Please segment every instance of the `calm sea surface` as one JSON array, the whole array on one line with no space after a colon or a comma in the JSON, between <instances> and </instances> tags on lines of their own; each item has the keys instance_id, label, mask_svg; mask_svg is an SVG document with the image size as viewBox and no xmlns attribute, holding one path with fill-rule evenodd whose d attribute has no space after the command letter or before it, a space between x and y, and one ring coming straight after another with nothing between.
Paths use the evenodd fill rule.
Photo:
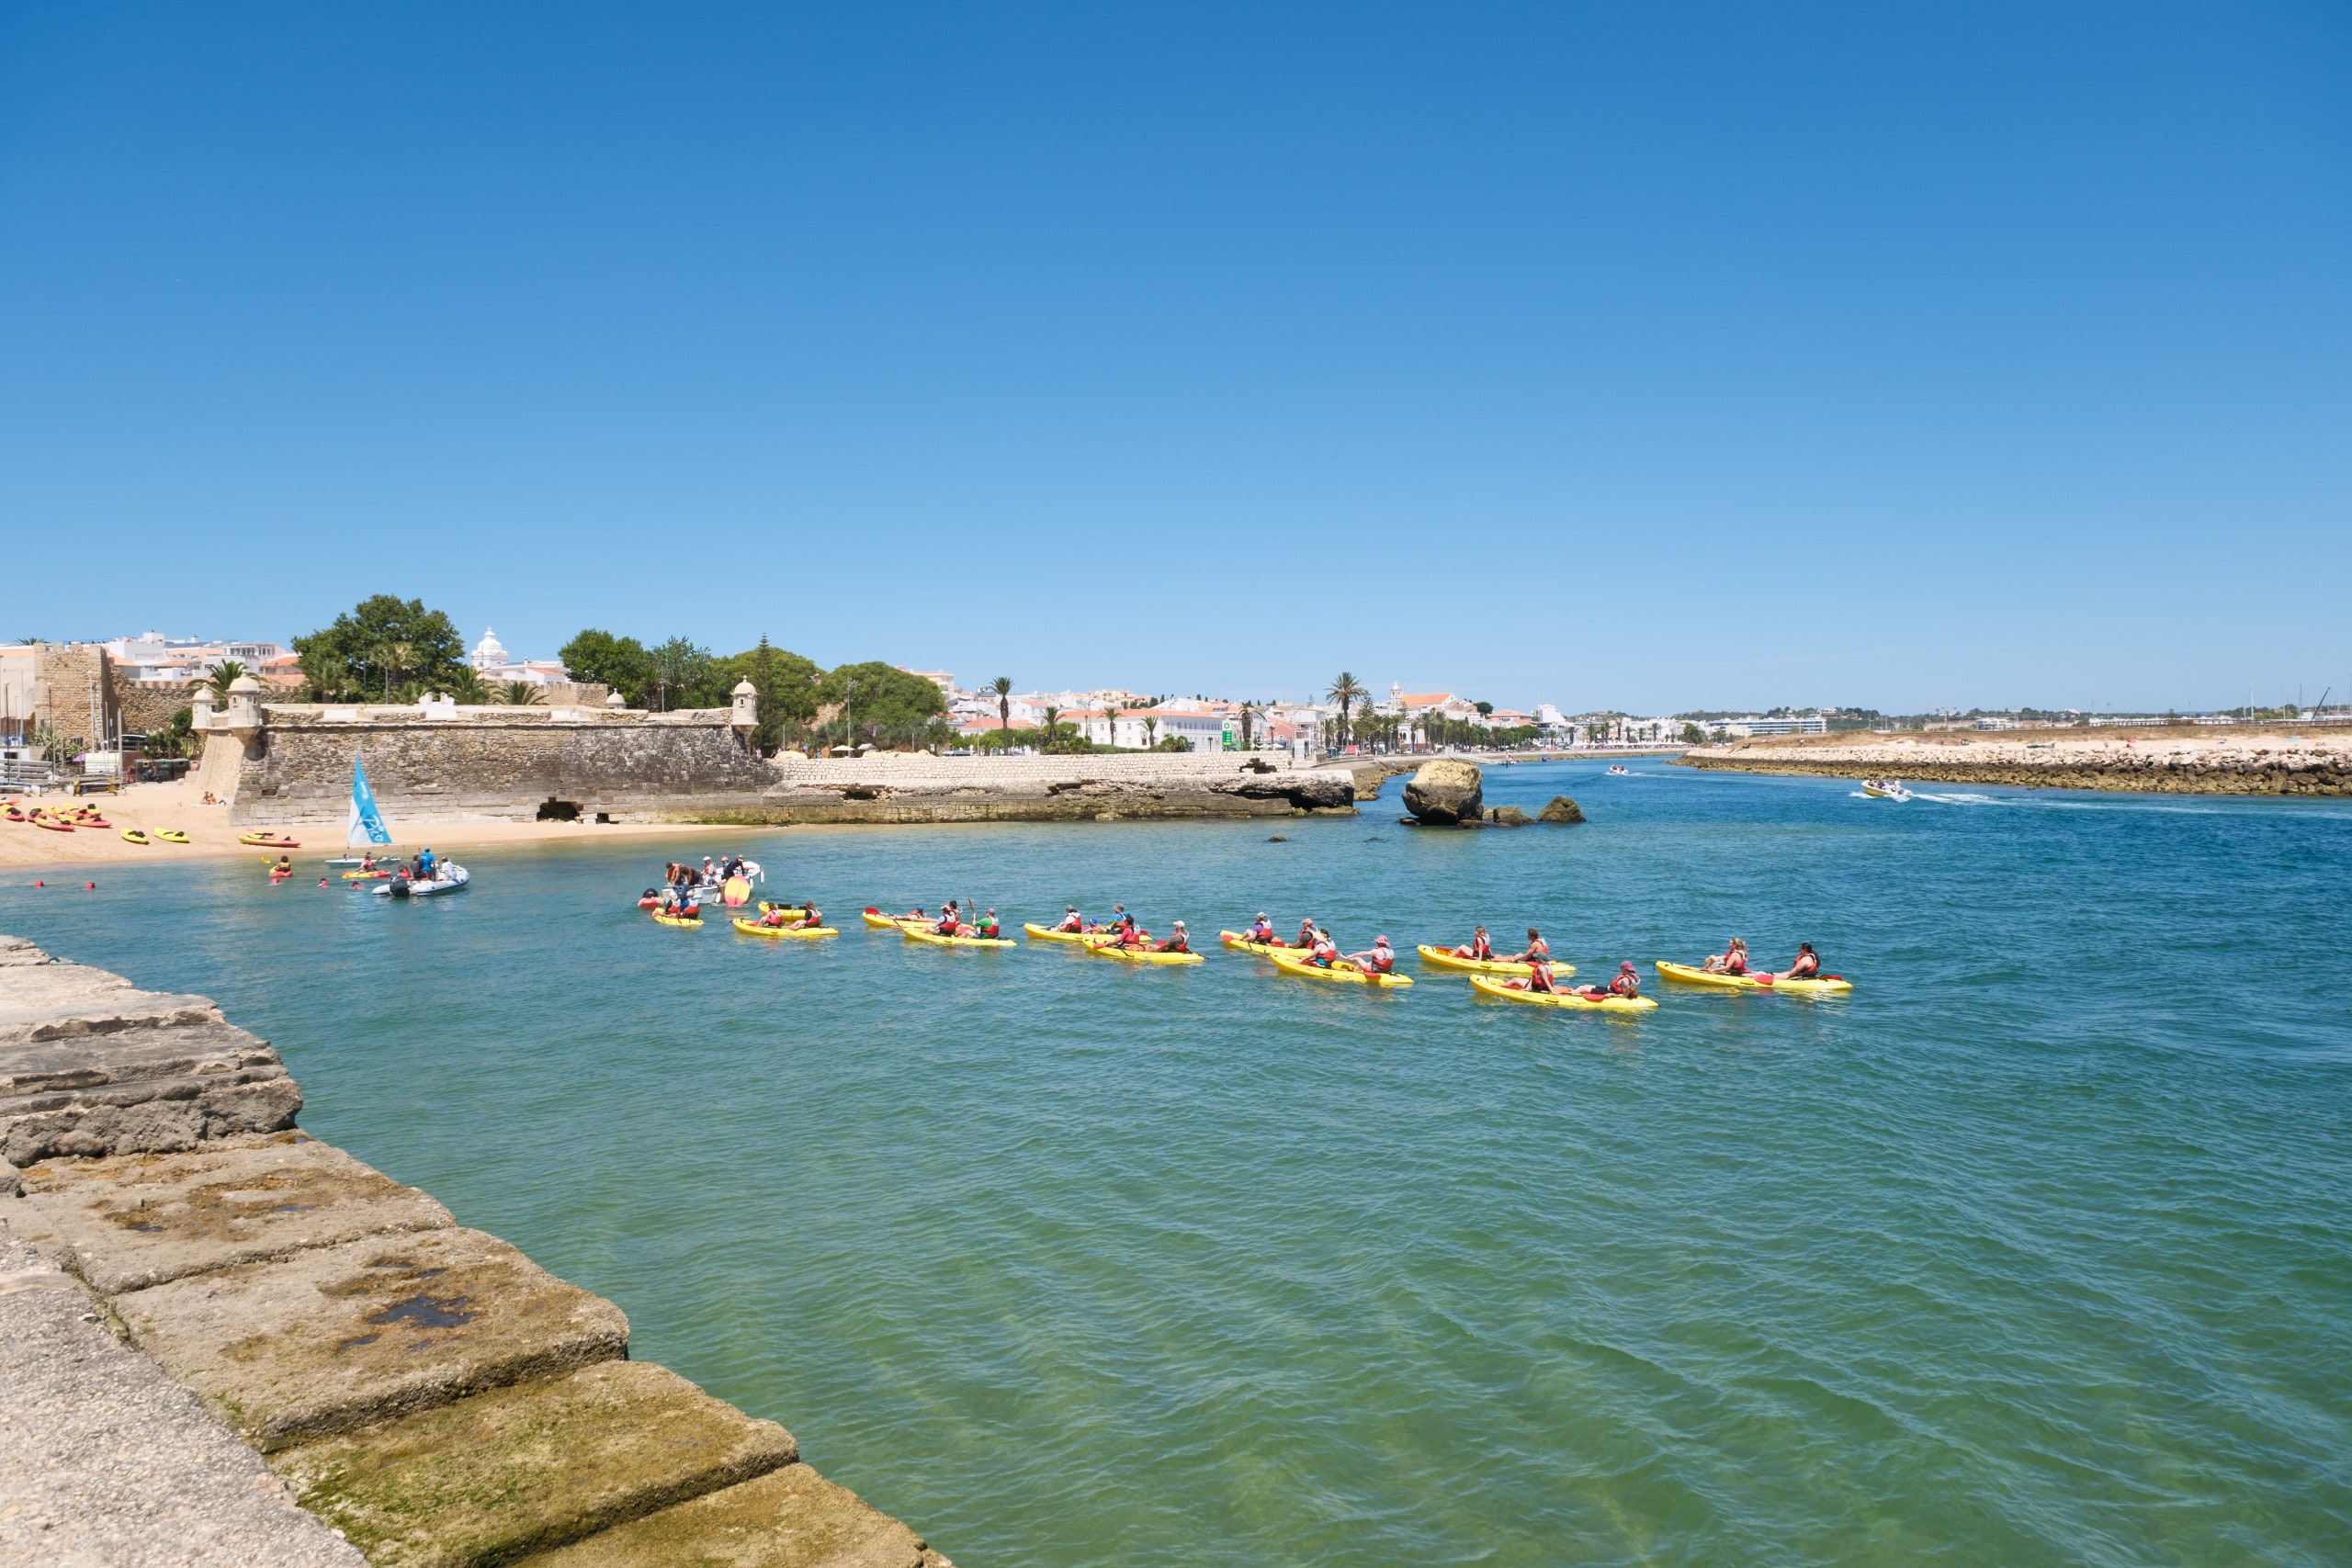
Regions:
<instances>
[{"instance_id":1,"label":"calm sea surface","mask_svg":"<svg viewBox=\"0 0 2352 1568\"><path fill-rule=\"evenodd\" d=\"M1862 801L1838 781L1701 774L1646 761L1623 779L1582 763L1489 771L1489 801L1528 805L1572 792L1593 818L1580 829L1434 834L1396 826L1395 789L1356 820L747 832L777 895L814 895L844 934L815 945L655 928L632 905L666 854L716 851L712 838L470 855L472 892L416 905L263 881L260 863L158 863L76 890L0 889L0 927L153 987L204 991L278 1045L309 1096L304 1123L628 1310L638 1352L793 1430L811 1461L974 1568L1110 1563L2330 1563L2352 1554L2352 806L1927 788L1911 805ZM1043 943L1004 953L923 949L855 923L861 905L935 905L953 895L1028 919L1124 899L1155 930L1320 917L1350 947L1542 930L1590 978L1631 956L1665 1006L1636 1022L1480 1002L1453 976L1388 995L1289 980L1221 952L1194 969L1136 970ZM1714 952L1735 932L1775 966L1805 938L1859 988L1834 1002L1664 988L1648 964Z\"/></svg>"}]
</instances>

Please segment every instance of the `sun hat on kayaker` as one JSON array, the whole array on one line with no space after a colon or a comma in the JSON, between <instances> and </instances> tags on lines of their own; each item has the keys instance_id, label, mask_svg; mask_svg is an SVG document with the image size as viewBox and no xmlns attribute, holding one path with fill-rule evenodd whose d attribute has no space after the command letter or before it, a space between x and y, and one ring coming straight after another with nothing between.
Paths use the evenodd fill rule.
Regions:
<instances>
[{"instance_id":1,"label":"sun hat on kayaker","mask_svg":"<svg viewBox=\"0 0 2352 1568\"><path fill-rule=\"evenodd\" d=\"M1390 940L1385 934L1375 937L1375 946L1385 946L1389 944Z\"/></svg>"},{"instance_id":2,"label":"sun hat on kayaker","mask_svg":"<svg viewBox=\"0 0 2352 1568\"><path fill-rule=\"evenodd\" d=\"M1621 971L1627 972L1635 972L1635 964L1631 961L1621 961Z\"/></svg>"}]
</instances>

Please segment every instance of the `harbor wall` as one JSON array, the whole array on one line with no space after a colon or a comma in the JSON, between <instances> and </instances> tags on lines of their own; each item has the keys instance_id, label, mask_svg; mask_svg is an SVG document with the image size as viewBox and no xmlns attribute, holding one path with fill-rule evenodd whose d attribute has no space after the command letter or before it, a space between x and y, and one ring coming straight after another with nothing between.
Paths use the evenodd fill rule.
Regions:
<instances>
[{"instance_id":1,"label":"harbor wall","mask_svg":"<svg viewBox=\"0 0 2352 1568\"><path fill-rule=\"evenodd\" d=\"M265 720L249 738L212 729L199 774L200 787L229 802L232 826L277 828L344 820L355 753L365 757L370 785L393 825L526 820L547 816L620 822L871 823L1279 817L1304 810L1351 811L1356 790L1344 771L1299 768L1287 753L1196 753L944 757L881 751L856 758L754 758L721 709L661 714L566 709L458 708L449 717L422 718L417 710L268 705Z\"/></svg>"},{"instance_id":2,"label":"harbor wall","mask_svg":"<svg viewBox=\"0 0 2352 1568\"><path fill-rule=\"evenodd\" d=\"M647 1568L695 1562L745 1568L952 1568L912 1531L808 1469L786 1428L748 1416L662 1368L628 1358L628 1322L616 1305L548 1274L503 1240L463 1226L439 1203L296 1128L301 1096L271 1046L228 1021L207 998L141 991L118 975L55 959L18 938L0 939L0 1242L28 1245L72 1280L15 1278L15 1289L82 1289L123 1342L150 1358L264 1459L298 1502L379 1566L470 1568L521 1562L549 1568ZM223 1462L224 1479L243 1487L251 1478Z\"/></svg>"},{"instance_id":3,"label":"harbor wall","mask_svg":"<svg viewBox=\"0 0 2352 1568\"><path fill-rule=\"evenodd\" d=\"M2217 736L2159 729L2146 734L2049 740L1943 739L1925 740L1825 743L1755 742L1692 749L1678 760L1682 765L1706 770L2005 785L2036 788L2258 795L2336 796L2352 794L2352 737L2297 738L2256 733Z\"/></svg>"}]
</instances>

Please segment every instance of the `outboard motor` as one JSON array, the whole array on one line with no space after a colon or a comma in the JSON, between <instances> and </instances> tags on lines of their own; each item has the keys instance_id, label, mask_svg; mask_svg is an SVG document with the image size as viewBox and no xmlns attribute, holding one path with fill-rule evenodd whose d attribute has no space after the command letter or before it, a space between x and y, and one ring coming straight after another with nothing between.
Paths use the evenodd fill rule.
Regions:
<instances>
[{"instance_id":1,"label":"outboard motor","mask_svg":"<svg viewBox=\"0 0 2352 1568\"><path fill-rule=\"evenodd\" d=\"M411 884L406 872L395 874L388 888L389 896L396 898L408 897L411 894Z\"/></svg>"}]
</instances>

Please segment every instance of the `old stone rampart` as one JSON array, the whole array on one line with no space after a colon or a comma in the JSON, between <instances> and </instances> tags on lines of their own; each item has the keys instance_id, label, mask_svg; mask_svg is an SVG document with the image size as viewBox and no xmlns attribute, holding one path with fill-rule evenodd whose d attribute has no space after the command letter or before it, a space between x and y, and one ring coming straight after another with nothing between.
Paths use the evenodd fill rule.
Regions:
<instances>
[{"instance_id":1,"label":"old stone rampart","mask_svg":"<svg viewBox=\"0 0 2352 1568\"><path fill-rule=\"evenodd\" d=\"M1283 753L1170 753L996 757L877 752L856 758L753 758L722 709L659 714L577 709L457 708L448 717L423 717L418 709L269 705L254 734L243 738L215 725L199 774L203 788L230 802L233 826L269 827L342 820L347 807L354 754L364 756L371 789L394 824L530 819L547 814L605 820L749 823L924 822L1286 816L1300 810L1351 811L1354 787L1345 772L1300 768Z\"/></svg>"},{"instance_id":2,"label":"old stone rampart","mask_svg":"<svg viewBox=\"0 0 2352 1568\"><path fill-rule=\"evenodd\" d=\"M124 1341L156 1362L265 1459L297 1500L377 1564L474 1568L525 1561L549 1568L642 1568L698 1562L748 1568L949 1568L911 1531L809 1470L785 1428L747 1416L657 1365L628 1359L628 1324L617 1306L551 1276L503 1240L458 1225L443 1205L293 1128L301 1098L269 1044L226 1022L208 998L141 991L110 973L56 961L26 942L0 936L0 1141L16 1163L0 1164L0 1258L26 1243L72 1279L21 1270L0 1279L0 1298L85 1289ZM107 1473L61 1479L65 1490L136 1490L152 1480L148 1467L110 1458ZM210 1451L225 1489L251 1489L250 1461L223 1440ZM74 1543L69 1518L42 1561L99 1562ZM23 1384L67 1390L74 1379L62 1364ZM77 1412L9 1410L11 1421L64 1422ZM89 1358L56 1337L42 1353L60 1363ZM174 1562L242 1561L195 1547Z\"/></svg>"}]
</instances>

